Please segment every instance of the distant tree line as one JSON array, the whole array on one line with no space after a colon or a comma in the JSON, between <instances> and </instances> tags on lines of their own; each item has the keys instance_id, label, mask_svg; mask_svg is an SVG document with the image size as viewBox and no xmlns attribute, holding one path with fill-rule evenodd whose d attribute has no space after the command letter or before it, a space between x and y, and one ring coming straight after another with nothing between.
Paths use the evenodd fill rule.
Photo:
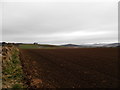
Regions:
<instances>
[{"instance_id":1,"label":"distant tree line","mask_svg":"<svg viewBox=\"0 0 120 90\"><path fill-rule=\"evenodd\" d=\"M2 42L1 44L3 45L1 46L10 45L8 46L12 45L16 45L16 46L21 44L23 43L12 43Z\"/></svg>"}]
</instances>

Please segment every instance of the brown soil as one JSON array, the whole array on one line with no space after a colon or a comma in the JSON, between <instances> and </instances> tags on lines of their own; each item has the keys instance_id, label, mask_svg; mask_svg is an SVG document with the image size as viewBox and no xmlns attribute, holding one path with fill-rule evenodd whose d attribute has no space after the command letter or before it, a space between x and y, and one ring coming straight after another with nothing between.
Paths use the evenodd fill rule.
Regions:
<instances>
[{"instance_id":1,"label":"brown soil","mask_svg":"<svg viewBox=\"0 0 120 90\"><path fill-rule=\"evenodd\" d=\"M74 49L70 48L68 49L21 49L20 52L21 53L20 55L23 66L23 69L26 76L26 78L31 89L32 88L94 88L98 87L105 88L114 88L118 87L118 82L119 84L118 77L118 49L116 48L86 48Z\"/></svg>"}]
</instances>

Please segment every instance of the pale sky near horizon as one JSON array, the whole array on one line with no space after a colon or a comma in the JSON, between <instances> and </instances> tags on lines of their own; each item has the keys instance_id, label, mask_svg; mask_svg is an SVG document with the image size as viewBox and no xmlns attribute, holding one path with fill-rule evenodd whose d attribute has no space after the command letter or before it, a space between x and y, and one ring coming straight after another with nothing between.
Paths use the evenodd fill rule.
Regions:
<instances>
[{"instance_id":1,"label":"pale sky near horizon","mask_svg":"<svg viewBox=\"0 0 120 90\"><path fill-rule=\"evenodd\" d=\"M44 44L60 44L71 43L75 44L94 43L115 42L119 41L118 40L118 0L2 0L2 41L11 42L26 42L24 43L36 42Z\"/></svg>"}]
</instances>

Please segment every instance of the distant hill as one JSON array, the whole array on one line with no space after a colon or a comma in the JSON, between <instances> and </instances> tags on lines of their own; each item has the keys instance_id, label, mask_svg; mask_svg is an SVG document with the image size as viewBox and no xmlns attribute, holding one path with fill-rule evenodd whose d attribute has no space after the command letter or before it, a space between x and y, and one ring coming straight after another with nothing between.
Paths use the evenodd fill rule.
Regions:
<instances>
[{"instance_id":1,"label":"distant hill","mask_svg":"<svg viewBox=\"0 0 120 90\"><path fill-rule=\"evenodd\" d=\"M120 43L112 43L110 44L104 45L104 47L120 47Z\"/></svg>"},{"instance_id":2,"label":"distant hill","mask_svg":"<svg viewBox=\"0 0 120 90\"><path fill-rule=\"evenodd\" d=\"M64 44L66 45L62 45L60 46L69 47L79 47L79 45L71 44Z\"/></svg>"},{"instance_id":3,"label":"distant hill","mask_svg":"<svg viewBox=\"0 0 120 90\"><path fill-rule=\"evenodd\" d=\"M110 44L88 44L82 45L84 44L79 45L73 44L68 44L62 45L60 46L69 47L74 47L85 48L89 47L87 48L92 47L90 48L95 47L120 47L120 43L112 43Z\"/></svg>"}]
</instances>

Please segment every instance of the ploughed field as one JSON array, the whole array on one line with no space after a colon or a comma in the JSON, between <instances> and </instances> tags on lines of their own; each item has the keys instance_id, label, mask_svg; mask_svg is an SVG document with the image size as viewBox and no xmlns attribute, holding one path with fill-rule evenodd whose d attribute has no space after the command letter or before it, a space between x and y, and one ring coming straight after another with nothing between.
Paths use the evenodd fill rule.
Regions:
<instances>
[{"instance_id":1,"label":"ploughed field","mask_svg":"<svg viewBox=\"0 0 120 90\"><path fill-rule=\"evenodd\" d=\"M119 84L118 77L118 48L73 48L61 48L56 49L20 49L20 56L22 63L24 72L26 76L26 81L30 88L93 88L97 87L106 88L114 88L118 87L118 82Z\"/></svg>"}]
</instances>

